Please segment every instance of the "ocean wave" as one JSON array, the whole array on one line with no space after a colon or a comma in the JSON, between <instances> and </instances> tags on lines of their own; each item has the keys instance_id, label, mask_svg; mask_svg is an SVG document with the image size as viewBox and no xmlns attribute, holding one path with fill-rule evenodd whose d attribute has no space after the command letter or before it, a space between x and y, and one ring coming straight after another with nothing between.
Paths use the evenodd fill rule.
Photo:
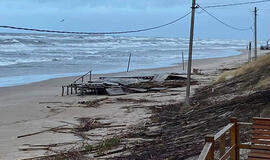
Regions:
<instances>
[{"instance_id":1,"label":"ocean wave","mask_svg":"<svg viewBox=\"0 0 270 160\"><path fill-rule=\"evenodd\" d=\"M45 58L4 58L3 60L3 57L0 61L0 66L6 66L20 64L29 63L33 63L42 62L51 61L51 59Z\"/></svg>"},{"instance_id":2,"label":"ocean wave","mask_svg":"<svg viewBox=\"0 0 270 160\"><path fill-rule=\"evenodd\" d=\"M8 75L10 71L19 76L29 74L33 72L41 72L45 74L54 73L66 73L70 71L75 72L86 70L94 68L96 71L121 70L126 67L128 59L130 53L132 53L131 62L131 68L151 68L176 63L181 61L181 51L184 51L185 58L187 58L189 41L189 38L146 37L102 36L67 35L43 34L0 34L0 61L1 71L0 76ZM219 56L228 56L238 54L240 53L234 50L244 49L249 41L236 40L202 39L194 39L194 58L209 58ZM8 70L12 67L12 71Z\"/></svg>"}]
</instances>

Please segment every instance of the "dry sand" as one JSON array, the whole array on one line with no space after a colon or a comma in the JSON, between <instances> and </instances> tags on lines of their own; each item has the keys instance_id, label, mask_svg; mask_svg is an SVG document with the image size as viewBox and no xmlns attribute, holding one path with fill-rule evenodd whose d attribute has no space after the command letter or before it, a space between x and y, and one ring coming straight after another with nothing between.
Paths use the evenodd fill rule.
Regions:
<instances>
[{"instance_id":1,"label":"dry sand","mask_svg":"<svg viewBox=\"0 0 270 160\"><path fill-rule=\"evenodd\" d=\"M46 151L42 150L34 151L19 151L18 149L22 147L26 144L45 144L80 141L80 138L70 134L63 134L47 132L23 138L17 138L17 136L31 133L66 124L62 122L78 123L75 117L81 117L104 118L103 122L110 122L114 125L126 125L126 127L101 129L95 129L90 132L93 134L98 134L102 136L96 138L97 140L119 133L127 131L132 127L145 124L149 121L148 117L151 115L151 111L143 107L149 105L160 105L168 103L175 103L184 100L185 88L178 88L165 93L154 93L132 94L121 96L108 97L108 99L103 101L99 107L93 108L88 108L78 107L78 101L93 100L103 98L108 96L88 96L80 97L73 95L61 97L61 86L71 82L77 77L62 78L52 79L44 81L20 86L8 87L4 87L0 88L0 159L7 160L20 159L43 155ZM226 68L232 68L237 67L247 61L247 54L241 54L241 55L223 58L217 58L198 60L193 60L193 68L197 68L201 69L204 75L198 76L193 76L193 78L198 79L202 85L209 83L213 80L218 73L220 73L219 69ZM156 73L175 72L183 73L181 66L177 65L172 67L161 68L141 70L132 71L128 73L118 73L102 75L94 75L94 78L101 76L151 75ZM117 101L117 97L137 99L147 99L151 101L143 104L135 104L131 102L123 102ZM193 85L192 91L198 87ZM93 140L91 143L95 143Z\"/></svg>"}]
</instances>

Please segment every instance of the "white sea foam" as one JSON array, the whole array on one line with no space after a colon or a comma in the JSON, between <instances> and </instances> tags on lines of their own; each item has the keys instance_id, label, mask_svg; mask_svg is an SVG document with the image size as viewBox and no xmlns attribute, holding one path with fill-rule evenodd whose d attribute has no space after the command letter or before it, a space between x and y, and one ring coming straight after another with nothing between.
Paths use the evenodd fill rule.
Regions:
<instances>
[{"instance_id":1,"label":"white sea foam","mask_svg":"<svg viewBox=\"0 0 270 160\"><path fill-rule=\"evenodd\" d=\"M189 39L185 38L143 37L92 36L75 35L33 34L0 34L0 78L9 79L8 77L21 76L23 78L17 78L19 82L15 82L15 78L8 83L16 85L22 81L26 83L27 80L23 80L24 75L32 77L28 82L43 80L42 76L30 76L33 75L52 75L61 75L70 72L75 73L87 71L93 69L99 73L104 73L114 71L122 71L126 66L129 54L132 53L132 65L133 69L149 68L165 66L177 63L181 61L181 51L184 51L186 60L187 54ZM227 56L240 54L234 50L244 49L249 42L241 40L228 40L194 39L194 53L193 58L206 58L222 56Z\"/></svg>"}]
</instances>

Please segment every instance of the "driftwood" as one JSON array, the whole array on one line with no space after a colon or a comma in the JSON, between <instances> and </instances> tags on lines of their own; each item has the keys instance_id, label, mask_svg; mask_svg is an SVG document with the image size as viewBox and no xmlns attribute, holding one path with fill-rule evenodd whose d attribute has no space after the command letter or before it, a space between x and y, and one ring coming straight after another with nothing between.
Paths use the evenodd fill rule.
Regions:
<instances>
[{"instance_id":1,"label":"driftwood","mask_svg":"<svg viewBox=\"0 0 270 160\"><path fill-rule=\"evenodd\" d=\"M69 151L55 154L49 155L40 156L28 158L22 159L20 160L43 160L58 159L72 159L72 158L74 159L75 157L78 158L83 156L84 154L89 153L91 153L87 150L80 150L76 151Z\"/></svg>"},{"instance_id":2,"label":"driftwood","mask_svg":"<svg viewBox=\"0 0 270 160\"><path fill-rule=\"evenodd\" d=\"M259 116L263 108L269 106L270 98L270 89L256 92L252 94L244 96L238 96L229 101L225 100L209 105L205 105L205 99L201 99L198 103L197 98L208 94L208 92L203 92L208 88L203 88L197 93L193 99L195 105L192 107L186 107L182 104L178 104L165 106L151 107L153 114L151 118L153 124L160 127L160 130L146 131L142 131L141 133L132 135L135 137L140 137L145 139L150 138L155 140L148 142L144 142L136 145L129 150L133 154L126 156L115 157L112 159L153 159L157 160L170 159L185 159L200 154L202 148L204 143L204 136L207 134L213 134L226 125L229 121L230 117L237 117L241 121L250 121L255 116ZM241 137L241 142L248 142L250 137L247 134L245 137ZM250 133L246 131L241 131L245 133Z\"/></svg>"},{"instance_id":3,"label":"driftwood","mask_svg":"<svg viewBox=\"0 0 270 160\"><path fill-rule=\"evenodd\" d=\"M63 102L39 102L39 104L43 104L52 103L54 104L61 103Z\"/></svg>"},{"instance_id":4,"label":"driftwood","mask_svg":"<svg viewBox=\"0 0 270 160\"><path fill-rule=\"evenodd\" d=\"M110 98L105 97L107 98L94 99L96 100L88 101L80 101L77 103L81 104L85 105L82 107L97 107L102 104L100 104L100 103L109 99Z\"/></svg>"},{"instance_id":5,"label":"driftwood","mask_svg":"<svg viewBox=\"0 0 270 160\"><path fill-rule=\"evenodd\" d=\"M67 125L62 125L57 127L56 127L41 131L32 133L19 136L17 136L17 138L21 138L35 135L50 131L54 131L61 128L62 127L66 126Z\"/></svg>"},{"instance_id":6,"label":"driftwood","mask_svg":"<svg viewBox=\"0 0 270 160\"><path fill-rule=\"evenodd\" d=\"M49 150L50 147L28 147L26 148L19 148L19 151L30 151L43 150Z\"/></svg>"},{"instance_id":7,"label":"driftwood","mask_svg":"<svg viewBox=\"0 0 270 160\"><path fill-rule=\"evenodd\" d=\"M103 153L95 155L94 156L95 158L107 156L113 154L120 153L128 149L124 147L123 147L116 149L107 151Z\"/></svg>"}]
</instances>

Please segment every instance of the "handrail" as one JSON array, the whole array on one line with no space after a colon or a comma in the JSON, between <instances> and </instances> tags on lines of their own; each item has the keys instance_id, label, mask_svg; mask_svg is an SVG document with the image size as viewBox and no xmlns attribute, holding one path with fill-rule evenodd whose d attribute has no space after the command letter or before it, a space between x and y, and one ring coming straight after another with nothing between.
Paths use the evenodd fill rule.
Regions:
<instances>
[{"instance_id":1,"label":"handrail","mask_svg":"<svg viewBox=\"0 0 270 160\"><path fill-rule=\"evenodd\" d=\"M205 139L205 144L201 153L199 156L198 160L214 160L214 147L216 142L219 142L219 150L220 154L219 160L224 160L230 157L231 160L239 160L240 158L239 153L240 149L250 149L252 144L248 144L240 143L240 138L239 127L243 125L248 125L248 126L252 125L252 123L240 122L238 122L236 118L231 118L230 123L224 127L218 132L213 136L206 136ZM229 132L230 140L230 146L225 153L226 145L225 147L226 143L225 144L226 138L226 133Z\"/></svg>"},{"instance_id":2,"label":"handrail","mask_svg":"<svg viewBox=\"0 0 270 160\"><path fill-rule=\"evenodd\" d=\"M230 123L224 127L217 133L213 136L206 136L205 139L206 142L200 155L199 156L198 160L214 160L214 148L215 142L219 140L220 159L218 160L224 160L228 158L230 155L231 160L238 160L239 154L239 132L238 128L237 119L235 118L231 118ZM226 137L225 137L227 132L230 132L230 147L228 151L226 153L225 150L225 145Z\"/></svg>"},{"instance_id":3,"label":"handrail","mask_svg":"<svg viewBox=\"0 0 270 160\"><path fill-rule=\"evenodd\" d=\"M226 160L234 150L236 146L235 143L233 146L229 148L229 150L218 160Z\"/></svg>"},{"instance_id":4,"label":"handrail","mask_svg":"<svg viewBox=\"0 0 270 160\"><path fill-rule=\"evenodd\" d=\"M91 76L92 70L89 71L85 74L76 79L73 83L74 85L78 80L82 79L82 84L83 82L83 78L90 73L90 82L91 80Z\"/></svg>"},{"instance_id":5,"label":"handrail","mask_svg":"<svg viewBox=\"0 0 270 160\"><path fill-rule=\"evenodd\" d=\"M204 160L208 157L209 153L210 149L211 151L212 143L210 142L206 142L200 155L198 159L199 160Z\"/></svg>"},{"instance_id":6,"label":"handrail","mask_svg":"<svg viewBox=\"0 0 270 160\"><path fill-rule=\"evenodd\" d=\"M214 138L215 142L217 140L228 131L234 126L234 123L230 123L226 126L216 134L215 134Z\"/></svg>"},{"instance_id":7,"label":"handrail","mask_svg":"<svg viewBox=\"0 0 270 160\"><path fill-rule=\"evenodd\" d=\"M224 137L224 138L222 138L225 141L225 136L226 132L227 132L232 129L233 126L234 128L234 123L230 123L226 126L216 134L213 137L213 141L219 140L221 137ZM202 151L198 159L199 160L205 160L210 153L211 149L211 146L214 145L212 141L212 143L210 142L206 142ZM222 157L227 157L226 155L230 153L232 148L236 146L235 145L230 148L229 153L227 151L225 154L225 149L223 155L221 157L222 160ZM224 150L225 148L225 143L223 146Z\"/></svg>"}]
</instances>

